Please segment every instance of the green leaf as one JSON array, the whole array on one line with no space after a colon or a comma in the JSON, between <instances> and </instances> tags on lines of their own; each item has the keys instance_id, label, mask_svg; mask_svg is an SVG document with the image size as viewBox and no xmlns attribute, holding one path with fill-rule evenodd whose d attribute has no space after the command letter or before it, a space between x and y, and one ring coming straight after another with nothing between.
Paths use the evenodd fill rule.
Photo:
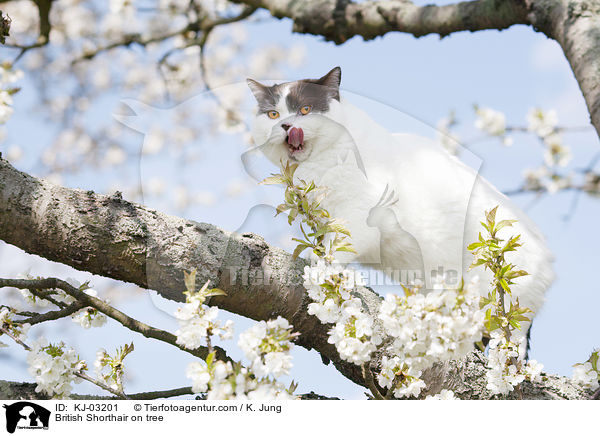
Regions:
<instances>
[{"instance_id":1,"label":"green leaf","mask_svg":"<svg viewBox=\"0 0 600 436\"><path fill-rule=\"evenodd\" d=\"M288 224L291 225L292 223L296 218L298 214L298 210L294 208L292 209L291 209L289 214L288 217Z\"/></svg>"},{"instance_id":2,"label":"green leaf","mask_svg":"<svg viewBox=\"0 0 600 436\"><path fill-rule=\"evenodd\" d=\"M509 319L509 321L510 325L514 327L516 329L521 330L521 326L519 322L517 320L513 319Z\"/></svg>"},{"instance_id":3,"label":"green leaf","mask_svg":"<svg viewBox=\"0 0 600 436\"><path fill-rule=\"evenodd\" d=\"M259 183L259 184L266 185L270 185L285 184L286 182L285 178L281 175L277 174L275 176L275 174L271 176L266 178Z\"/></svg>"},{"instance_id":4,"label":"green leaf","mask_svg":"<svg viewBox=\"0 0 600 436\"><path fill-rule=\"evenodd\" d=\"M297 242L300 244L304 244L305 245L310 246L310 243L307 241L296 238L292 238L292 241Z\"/></svg>"},{"instance_id":5,"label":"green leaf","mask_svg":"<svg viewBox=\"0 0 600 436\"><path fill-rule=\"evenodd\" d=\"M214 360L216 353L216 351L212 351L214 352L209 353L206 358L205 361L206 363L208 368L210 369Z\"/></svg>"},{"instance_id":6,"label":"green leaf","mask_svg":"<svg viewBox=\"0 0 600 436\"><path fill-rule=\"evenodd\" d=\"M132 341L130 344L128 344L124 345L119 354L120 359L122 360L129 354L134 351L134 345Z\"/></svg>"},{"instance_id":7,"label":"green leaf","mask_svg":"<svg viewBox=\"0 0 600 436\"><path fill-rule=\"evenodd\" d=\"M293 253L293 259L294 259L298 258L301 253L306 249L310 247L309 246L304 244L299 244L295 249Z\"/></svg>"},{"instance_id":8,"label":"green leaf","mask_svg":"<svg viewBox=\"0 0 600 436\"><path fill-rule=\"evenodd\" d=\"M496 213L498 206L495 207L495 208L487 212L486 213L487 228L489 233L492 237L495 235L495 219Z\"/></svg>"},{"instance_id":9,"label":"green leaf","mask_svg":"<svg viewBox=\"0 0 600 436\"><path fill-rule=\"evenodd\" d=\"M492 316L486 323L486 327L489 332L493 331L501 327L501 323L497 317L496 316Z\"/></svg>"},{"instance_id":10,"label":"green leaf","mask_svg":"<svg viewBox=\"0 0 600 436\"><path fill-rule=\"evenodd\" d=\"M333 223L329 225L329 228L338 233L344 234L345 235L349 237L351 237L351 235L349 231L344 225L337 223Z\"/></svg>"},{"instance_id":11,"label":"green leaf","mask_svg":"<svg viewBox=\"0 0 600 436\"><path fill-rule=\"evenodd\" d=\"M519 277L529 275L529 273L523 270L519 270L517 271L510 271L506 276L507 278L511 280Z\"/></svg>"},{"instance_id":12,"label":"green leaf","mask_svg":"<svg viewBox=\"0 0 600 436\"><path fill-rule=\"evenodd\" d=\"M509 318L516 320L517 321L530 321L530 318L527 317L523 315L514 315Z\"/></svg>"},{"instance_id":13,"label":"green leaf","mask_svg":"<svg viewBox=\"0 0 600 436\"><path fill-rule=\"evenodd\" d=\"M486 259L478 259L477 261L473 262L469 268L470 269L472 269L476 267L486 263Z\"/></svg>"},{"instance_id":14,"label":"green leaf","mask_svg":"<svg viewBox=\"0 0 600 436\"><path fill-rule=\"evenodd\" d=\"M339 246L341 247L337 247L335 251L337 252L338 251L346 252L357 253L351 246Z\"/></svg>"},{"instance_id":15,"label":"green leaf","mask_svg":"<svg viewBox=\"0 0 600 436\"><path fill-rule=\"evenodd\" d=\"M196 283L196 273L197 271L198 270L194 269L189 272L185 271L184 272L184 284L188 292L193 292L195 291Z\"/></svg>"},{"instance_id":16,"label":"green leaf","mask_svg":"<svg viewBox=\"0 0 600 436\"><path fill-rule=\"evenodd\" d=\"M475 242L468 245L467 248L469 251L473 251L478 248L484 246L484 243L480 242Z\"/></svg>"},{"instance_id":17,"label":"green leaf","mask_svg":"<svg viewBox=\"0 0 600 436\"><path fill-rule=\"evenodd\" d=\"M288 389L287 390L289 394L293 394L298 387L299 386L296 382L292 381L291 382Z\"/></svg>"},{"instance_id":18,"label":"green leaf","mask_svg":"<svg viewBox=\"0 0 600 436\"><path fill-rule=\"evenodd\" d=\"M496 224L496 231L498 231L503 228L512 226L513 224L517 222L517 220L503 220Z\"/></svg>"},{"instance_id":19,"label":"green leaf","mask_svg":"<svg viewBox=\"0 0 600 436\"><path fill-rule=\"evenodd\" d=\"M227 296L226 292L219 288L213 288L211 289L206 291L202 294L206 297L219 296Z\"/></svg>"},{"instance_id":20,"label":"green leaf","mask_svg":"<svg viewBox=\"0 0 600 436\"><path fill-rule=\"evenodd\" d=\"M310 210L309 207L308 201L305 197L301 202L302 208L305 212L308 212Z\"/></svg>"},{"instance_id":21,"label":"green leaf","mask_svg":"<svg viewBox=\"0 0 600 436\"><path fill-rule=\"evenodd\" d=\"M290 209L292 207L286 204L281 204L277 206L276 211L276 215L277 215Z\"/></svg>"}]
</instances>

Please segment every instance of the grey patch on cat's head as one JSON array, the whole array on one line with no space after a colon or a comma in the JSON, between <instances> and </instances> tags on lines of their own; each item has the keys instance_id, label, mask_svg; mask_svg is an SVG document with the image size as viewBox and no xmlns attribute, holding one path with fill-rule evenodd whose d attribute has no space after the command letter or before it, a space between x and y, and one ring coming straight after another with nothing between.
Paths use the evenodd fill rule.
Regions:
<instances>
[{"instance_id":1,"label":"grey patch on cat's head","mask_svg":"<svg viewBox=\"0 0 600 436\"><path fill-rule=\"evenodd\" d=\"M274 109L287 85L289 85L289 92L286 97L286 104L290 112L298 112L302 106L310 105L313 112L325 112L329 110L330 99L340 100L339 89L341 79L341 67L336 67L319 79L306 79L269 86L263 85L252 79L247 79L247 82L257 101L260 112L266 112Z\"/></svg>"},{"instance_id":2,"label":"grey patch on cat's head","mask_svg":"<svg viewBox=\"0 0 600 436\"><path fill-rule=\"evenodd\" d=\"M329 103L331 99L340 100L339 87L341 80L341 71L340 67L336 67L319 79L306 79L293 82L286 98L286 104L290 112L296 112L302 107L306 105L312 106L312 110L318 112L325 112L329 110Z\"/></svg>"},{"instance_id":3,"label":"grey patch on cat's head","mask_svg":"<svg viewBox=\"0 0 600 436\"><path fill-rule=\"evenodd\" d=\"M257 101L259 109L259 112L263 113L274 109L281 96L281 85L277 84L272 86L266 86L252 79L248 78L247 83Z\"/></svg>"}]
</instances>

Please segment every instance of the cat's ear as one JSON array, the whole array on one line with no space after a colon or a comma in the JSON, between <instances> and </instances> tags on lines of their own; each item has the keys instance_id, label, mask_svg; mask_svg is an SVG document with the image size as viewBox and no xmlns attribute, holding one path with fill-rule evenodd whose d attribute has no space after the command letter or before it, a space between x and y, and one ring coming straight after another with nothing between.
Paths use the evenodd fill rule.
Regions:
<instances>
[{"instance_id":1,"label":"cat's ear","mask_svg":"<svg viewBox=\"0 0 600 436\"><path fill-rule=\"evenodd\" d=\"M246 81L249 87L257 101L261 101L266 91L266 86L252 79L248 78L247 77Z\"/></svg>"},{"instance_id":2,"label":"cat's ear","mask_svg":"<svg viewBox=\"0 0 600 436\"><path fill-rule=\"evenodd\" d=\"M341 81L341 69L338 65L322 77L315 82L318 84L327 87L330 94L337 100L339 100L339 88Z\"/></svg>"}]
</instances>

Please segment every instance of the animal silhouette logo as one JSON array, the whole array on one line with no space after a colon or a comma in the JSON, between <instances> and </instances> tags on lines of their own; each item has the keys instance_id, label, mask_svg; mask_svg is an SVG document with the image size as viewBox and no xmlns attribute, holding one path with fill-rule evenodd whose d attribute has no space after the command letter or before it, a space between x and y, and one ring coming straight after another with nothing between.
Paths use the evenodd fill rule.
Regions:
<instances>
[{"instance_id":1,"label":"animal silhouette logo","mask_svg":"<svg viewBox=\"0 0 600 436\"><path fill-rule=\"evenodd\" d=\"M418 241L414 236L402 228L393 209L399 200L394 191L389 189L387 184L376 205L369 210L367 221L368 227L376 227L379 231L379 244L380 254L379 258L382 266L389 271L390 276L399 282L407 284L415 283L415 280L426 281L426 287L430 288L430 277L425 273L422 252ZM391 247L388 242L393 238L403 240L401 251L398 247ZM410 259L410 261L398 262L397 259Z\"/></svg>"},{"instance_id":2,"label":"animal silhouette logo","mask_svg":"<svg viewBox=\"0 0 600 436\"><path fill-rule=\"evenodd\" d=\"M21 429L48 429L51 412L43 407L31 402L21 401L8 405L4 405L6 417L6 428L8 433L14 433L17 428Z\"/></svg>"}]
</instances>

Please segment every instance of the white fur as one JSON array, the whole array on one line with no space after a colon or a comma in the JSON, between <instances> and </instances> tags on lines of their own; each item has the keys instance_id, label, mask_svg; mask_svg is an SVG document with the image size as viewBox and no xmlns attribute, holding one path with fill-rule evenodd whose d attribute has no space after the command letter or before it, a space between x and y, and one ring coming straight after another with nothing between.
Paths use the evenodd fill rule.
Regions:
<instances>
[{"instance_id":1,"label":"white fur","mask_svg":"<svg viewBox=\"0 0 600 436\"><path fill-rule=\"evenodd\" d=\"M552 256L540 232L525 214L481 176L429 139L409 134L392 135L362 111L347 102L332 100L329 113L301 115L288 113L282 98L276 109L282 115L274 121L263 114L256 117L253 129L254 139L269 159L276 164L290 160L282 122L304 129L305 149L291 160L299 162L296 177L327 187L329 193L322 205L334 216L344 221L352 235L352 243L358 252L357 256L345 253L344 261L356 260L377 269L408 269L424 267L426 274L441 267L445 271L453 270L466 278L479 274L481 293L485 295L490 290L491 274L480 267L468 272L473 256L465 247L477 239L485 211L499 205L497 219L515 219L519 222L498 232L503 239L520 233L523 245L517 252L508 253L506 258L518 268L526 270L530 275L516 279L513 292L522 305L536 311L542 306L545 292L553 280ZM387 208L375 208L387 185L399 201Z\"/></svg>"}]
</instances>

